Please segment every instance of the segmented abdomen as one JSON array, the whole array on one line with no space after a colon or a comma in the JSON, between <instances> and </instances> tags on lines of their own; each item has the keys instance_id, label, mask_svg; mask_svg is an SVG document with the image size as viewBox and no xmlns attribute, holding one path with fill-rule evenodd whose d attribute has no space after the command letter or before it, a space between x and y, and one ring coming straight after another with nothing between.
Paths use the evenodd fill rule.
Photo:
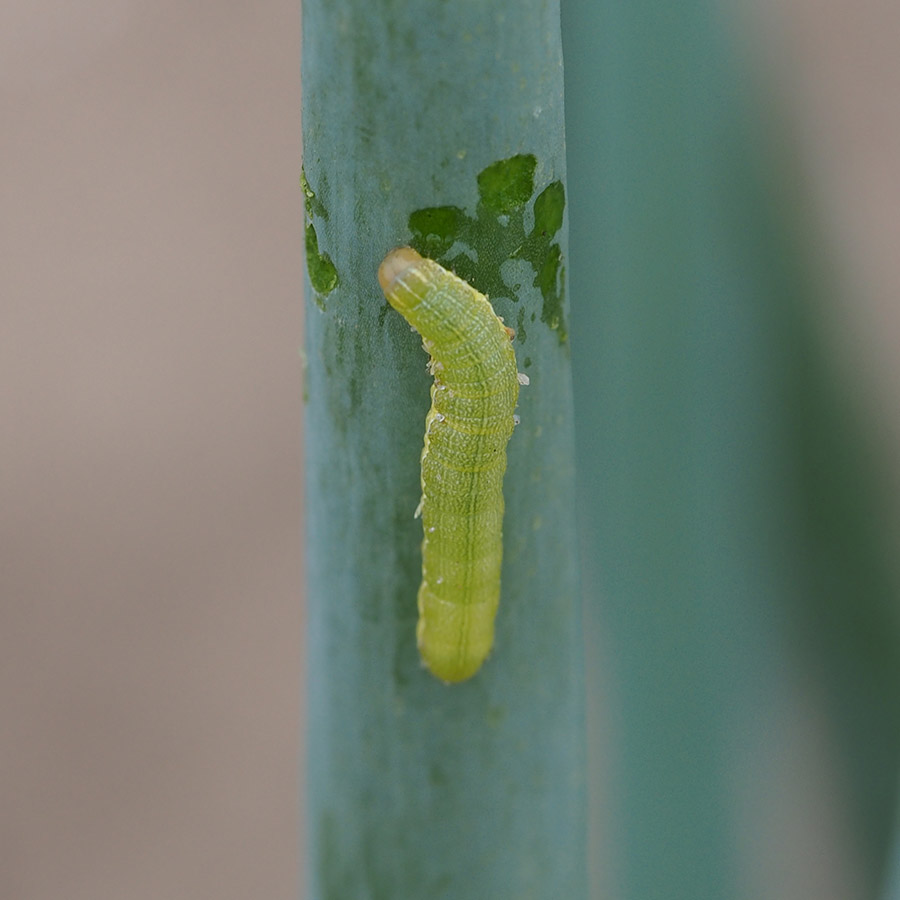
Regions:
<instances>
[{"instance_id":1,"label":"segmented abdomen","mask_svg":"<svg viewBox=\"0 0 900 900\"><path fill-rule=\"evenodd\" d=\"M431 370L435 378L422 455L423 580L418 595L419 618L417 635L420 654L432 672L445 681L462 681L475 673L491 649L499 597L502 554L503 478L506 467L506 445L512 433L519 385L515 357L508 333L485 297L464 281L407 247L389 253L378 273L387 299L423 337L423 344L432 357Z\"/></svg>"}]
</instances>

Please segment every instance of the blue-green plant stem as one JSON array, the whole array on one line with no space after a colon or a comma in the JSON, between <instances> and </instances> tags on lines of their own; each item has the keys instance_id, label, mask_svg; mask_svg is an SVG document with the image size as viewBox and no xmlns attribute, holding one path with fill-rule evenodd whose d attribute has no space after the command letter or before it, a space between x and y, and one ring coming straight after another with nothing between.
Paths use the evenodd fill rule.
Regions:
<instances>
[{"instance_id":1,"label":"blue-green plant stem","mask_svg":"<svg viewBox=\"0 0 900 900\"><path fill-rule=\"evenodd\" d=\"M555 1L305 0L303 10L303 120L306 211L308 394L306 413L308 624L308 900L480 900L584 898L585 888L583 690L580 614L575 561L572 412L564 301L567 242L559 8ZM388 250L409 243L462 276L490 298L498 314L517 330L516 353L532 384L520 394L520 423L509 446L501 596L493 654L471 681L447 687L422 668L416 648L416 597L421 577L421 524L412 517L421 493L419 468L430 382L420 340L383 298L375 274Z\"/></svg>"},{"instance_id":2,"label":"blue-green plant stem","mask_svg":"<svg viewBox=\"0 0 900 900\"><path fill-rule=\"evenodd\" d=\"M836 753L848 789L839 797L848 837L843 864L860 865L863 896L874 897L889 838L900 740L900 651L897 594L885 553L884 489L865 449L867 437L823 352L814 319L831 282L812 224L801 214L802 192L788 155L774 152L773 119L759 115L724 6L709 0L645 0L608 4L571 0L564 9L572 223L573 351L590 635L602 645L604 722L618 727L599 736L608 751L601 854L615 865L599 873L612 896L641 900L756 897L774 865L754 854L747 841L747 799L767 792L790 732L773 724L800 670L823 696ZM774 804L765 811L777 823L788 813ZM791 863L798 854L789 846L777 848Z\"/></svg>"}]
</instances>

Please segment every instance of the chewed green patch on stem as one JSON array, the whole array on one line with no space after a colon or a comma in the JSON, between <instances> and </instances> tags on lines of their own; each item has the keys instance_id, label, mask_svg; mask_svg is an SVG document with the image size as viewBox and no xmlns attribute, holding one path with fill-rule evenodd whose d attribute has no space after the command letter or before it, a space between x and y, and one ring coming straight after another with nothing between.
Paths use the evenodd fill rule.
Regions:
<instances>
[{"instance_id":1,"label":"chewed green patch on stem","mask_svg":"<svg viewBox=\"0 0 900 900\"><path fill-rule=\"evenodd\" d=\"M305 223L305 245L307 269L312 287L316 294L316 303L323 308L323 297L333 290L339 282L337 270L329 255L320 251L317 231L313 222L314 216L327 220L327 211L310 186L302 169L301 172L301 185L304 195Z\"/></svg>"},{"instance_id":2,"label":"chewed green patch on stem","mask_svg":"<svg viewBox=\"0 0 900 900\"><path fill-rule=\"evenodd\" d=\"M519 286L504 280L501 267L506 260L521 259L529 264L534 274L532 285L539 289L542 299L541 321L557 331L560 342L566 342L567 334L564 307L564 268L561 246L555 239L564 222L565 190L561 180L550 183L535 196L536 156L529 154L520 154L491 164L477 175L479 201L474 216L455 206L427 207L414 212L408 217L413 246L424 255L439 261L490 298L505 297L517 301ZM533 197L534 224L528 232L525 227L525 214ZM456 245L461 245L470 252L459 252Z\"/></svg>"},{"instance_id":3,"label":"chewed green patch on stem","mask_svg":"<svg viewBox=\"0 0 900 900\"><path fill-rule=\"evenodd\" d=\"M511 332L502 324L486 297L456 275L407 246L390 252L380 266L378 278L387 300L418 331L430 356L429 369L434 378L421 458L422 497L416 513L423 519L422 580L418 595L417 641L422 659L435 676L447 682L463 681L477 672L493 645L494 622L499 602L502 553L503 479L506 468L506 447L516 423L515 411L520 384L527 384L527 377L518 373Z\"/></svg>"}]
</instances>

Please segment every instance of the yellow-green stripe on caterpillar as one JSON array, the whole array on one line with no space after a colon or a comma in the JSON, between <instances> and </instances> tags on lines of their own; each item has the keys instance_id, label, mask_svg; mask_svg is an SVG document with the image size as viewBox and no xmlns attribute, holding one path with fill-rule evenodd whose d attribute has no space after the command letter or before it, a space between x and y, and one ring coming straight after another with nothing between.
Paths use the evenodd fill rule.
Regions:
<instances>
[{"instance_id":1,"label":"yellow-green stripe on caterpillar","mask_svg":"<svg viewBox=\"0 0 900 900\"><path fill-rule=\"evenodd\" d=\"M506 447L514 428L519 385L528 383L527 377L518 374L511 332L498 318L487 298L460 278L407 246L391 251L379 267L378 279L388 301L417 330L430 357L429 370L434 378L421 458L422 499L416 512L423 519L423 574L418 596L417 642L423 661L435 676L447 682L460 682L475 674L491 649L499 600L502 553L503 479L506 467Z\"/></svg>"}]
</instances>

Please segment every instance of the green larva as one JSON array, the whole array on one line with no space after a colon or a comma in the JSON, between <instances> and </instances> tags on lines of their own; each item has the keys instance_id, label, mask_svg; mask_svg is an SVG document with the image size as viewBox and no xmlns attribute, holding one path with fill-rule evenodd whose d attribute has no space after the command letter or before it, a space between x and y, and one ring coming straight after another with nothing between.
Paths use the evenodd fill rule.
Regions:
<instances>
[{"instance_id":1,"label":"green larva","mask_svg":"<svg viewBox=\"0 0 900 900\"><path fill-rule=\"evenodd\" d=\"M389 303L420 333L430 360L432 406L427 415L421 463L422 496L417 513L423 519L423 574L418 596L417 641L422 659L434 675L447 682L460 682L475 674L491 649L499 600L502 553L503 479L506 467L506 447L516 422L515 412L520 384L527 384L526 376L518 375L511 330L505 327L484 295L443 267L406 246L390 252L379 267L378 279Z\"/></svg>"}]
</instances>

